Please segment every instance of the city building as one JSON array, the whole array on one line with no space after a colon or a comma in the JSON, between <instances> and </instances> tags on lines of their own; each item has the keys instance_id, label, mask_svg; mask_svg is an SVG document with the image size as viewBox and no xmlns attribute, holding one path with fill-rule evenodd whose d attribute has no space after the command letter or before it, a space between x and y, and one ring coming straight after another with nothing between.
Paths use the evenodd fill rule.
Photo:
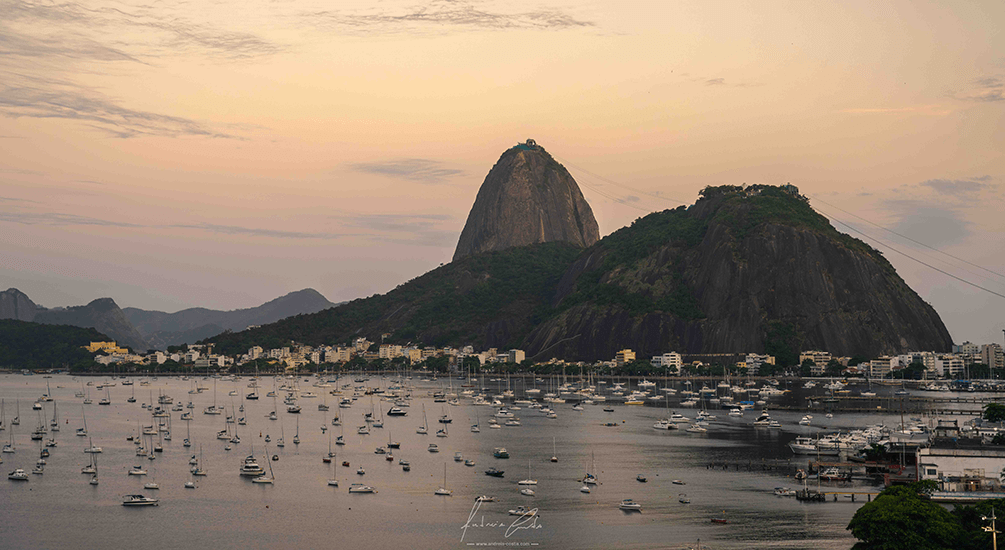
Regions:
<instances>
[{"instance_id":1,"label":"city building","mask_svg":"<svg viewBox=\"0 0 1005 550\"><path fill-rule=\"evenodd\" d=\"M620 367L632 362L636 359L635 353L630 349L624 349L616 353L615 361L616 365Z\"/></svg>"},{"instance_id":2,"label":"city building","mask_svg":"<svg viewBox=\"0 0 1005 550\"><path fill-rule=\"evenodd\" d=\"M507 362L512 363L521 364L525 359L525 353L523 350L515 349L510 349L507 355Z\"/></svg>"},{"instance_id":3,"label":"city building","mask_svg":"<svg viewBox=\"0 0 1005 550\"><path fill-rule=\"evenodd\" d=\"M680 354L675 352L669 352L661 355L653 356L650 362L653 366L667 368L679 372L680 368L682 365L682 359Z\"/></svg>"}]
</instances>

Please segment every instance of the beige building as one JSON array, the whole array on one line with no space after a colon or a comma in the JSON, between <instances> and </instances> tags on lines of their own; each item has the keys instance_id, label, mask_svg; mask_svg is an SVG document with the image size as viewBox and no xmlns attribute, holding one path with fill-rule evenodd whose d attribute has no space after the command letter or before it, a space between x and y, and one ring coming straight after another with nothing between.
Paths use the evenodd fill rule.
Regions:
<instances>
[{"instance_id":1,"label":"beige building","mask_svg":"<svg viewBox=\"0 0 1005 550\"><path fill-rule=\"evenodd\" d=\"M635 361L636 357L635 353L630 349L623 349L617 353L615 358L615 362L618 367L624 366L624 365Z\"/></svg>"}]
</instances>

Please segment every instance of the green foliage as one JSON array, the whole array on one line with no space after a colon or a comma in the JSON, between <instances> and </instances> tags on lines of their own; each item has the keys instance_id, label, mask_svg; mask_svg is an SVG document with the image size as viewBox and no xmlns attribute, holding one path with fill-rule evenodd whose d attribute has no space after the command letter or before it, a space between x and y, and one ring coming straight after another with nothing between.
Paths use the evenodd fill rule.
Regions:
<instances>
[{"instance_id":1,"label":"green foliage","mask_svg":"<svg viewBox=\"0 0 1005 550\"><path fill-rule=\"evenodd\" d=\"M1005 405L998 403L989 403L984 406L983 415L984 420L991 422L1000 422L1005 421Z\"/></svg>"},{"instance_id":2,"label":"green foliage","mask_svg":"<svg viewBox=\"0 0 1005 550\"><path fill-rule=\"evenodd\" d=\"M351 341L355 336L366 336L376 341L383 332L393 334L385 342L403 344L416 341L425 345L485 345L487 326L501 319L510 318L511 339L499 347L516 347L533 327L532 319L542 319L550 314L550 302L559 279L582 250L567 243L554 242L515 248L468 257L441 267L408 282L383 295L376 295L313 314L297 316L255 329L234 333L225 333L206 340L216 342L218 351L228 354L242 353L254 345L270 348L279 347L291 340L310 345L334 344Z\"/></svg>"},{"instance_id":3,"label":"green foliage","mask_svg":"<svg viewBox=\"0 0 1005 550\"><path fill-rule=\"evenodd\" d=\"M767 322L767 329L763 341L765 353L776 357L776 366L780 368L791 366L798 364L798 360L804 338L794 324L777 320Z\"/></svg>"},{"instance_id":4,"label":"green foliage","mask_svg":"<svg viewBox=\"0 0 1005 550\"><path fill-rule=\"evenodd\" d=\"M825 374L828 376L839 376L845 368L840 362L835 359L831 359L828 363L825 369Z\"/></svg>"},{"instance_id":5,"label":"green foliage","mask_svg":"<svg viewBox=\"0 0 1005 550\"><path fill-rule=\"evenodd\" d=\"M857 550L891 550L908 548L920 550L939 549L956 549L958 541L964 536L961 524L957 518L943 507L923 497L932 490L932 483L920 482L915 484L894 486L886 489L873 501L862 506L854 515L848 527L859 541L853 548Z\"/></svg>"},{"instance_id":6,"label":"green foliage","mask_svg":"<svg viewBox=\"0 0 1005 550\"><path fill-rule=\"evenodd\" d=\"M691 215L686 207L682 206L675 209L649 214L634 221L630 226L617 230L602 240L601 244L608 253L605 268L623 264L629 265L650 255L665 246L669 245L690 248L698 245L704 237L707 229L707 222Z\"/></svg>"},{"instance_id":7,"label":"green foliage","mask_svg":"<svg viewBox=\"0 0 1005 550\"><path fill-rule=\"evenodd\" d=\"M79 370L89 369L97 365L93 360L93 355L83 348L93 341L108 341L112 339L92 328L83 328L65 325L51 325L12 320L0 320L0 366L21 369L35 369L68 368Z\"/></svg>"}]
</instances>

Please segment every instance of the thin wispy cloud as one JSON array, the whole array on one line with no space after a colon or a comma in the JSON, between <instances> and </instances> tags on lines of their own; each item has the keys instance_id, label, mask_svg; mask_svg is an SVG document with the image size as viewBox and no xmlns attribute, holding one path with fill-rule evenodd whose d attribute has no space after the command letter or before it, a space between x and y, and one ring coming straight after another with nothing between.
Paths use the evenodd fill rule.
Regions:
<instances>
[{"instance_id":1,"label":"thin wispy cloud","mask_svg":"<svg viewBox=\"0 0 1005 550\"><path fill-rule=\"evenodd\" d=\"M959 91L951 92L949 96L958 100L983 103L1005 101L1005 79L999 76L991 76L977 79L973 81L968 89Z\"/></svg>"},{"instance_id":2,"label":"thin wispy cloud","mask_svg":"<svg viewBox=\"0 0 1005 550\"><path fill-rule=\"evenodd\" d=\"M129 108L95 90L71 85L58 87L37 85L29 78L21 78L17 83L0 85L0 114L14 118L63 119L80 121L113 137L126 138L141 136L195 136L233 138L238 137L193 119Z\"/></svg>"},{"instance_id":3,"label":"thin wispy cloud","mask_svg":"<svg viewBox=\"0 0 1005 550\"><path fill-rule=\"evenodd\" d=\"M458 237L457 228L443 228L443 223L454 220L454 216L443 214L347 214L332 217L345 225L371 231L370 238L377 241L400 244L426 246L449 246L455 243Z\"/></svg>"},{"instance_id":4,"label":"thin wispy cloud","mask_svg":"<svg viewBox=\"0 0 1005 550\"><path fill-rule=\"evenodd\" d=\"M82 77L129 74L137 69L162 63L168 57L200 57L210 62L229 62L271 55L283 50L284 46L243 30L227 28L229 22L195 20L200 12L146 5L131 5L120 3L35 2L20 0L0 0L0 115L13 118L61 119L74 121L112 137L123 138L143 136L235 138L239 129L191 119L166 112L133 107L127 101L82 83Z\"/></svg>"},{"instance_id":5,"label":"thin wispy cloud","mask_svg":"<svg viewBox=\"0 0 1005 550\"><path fill-rule=\"evenodd\" d=\"M944 116L952 113L952 110L944 106L936 104L931 104L927 105L923 105L892 107L859 107L843 109L838 112L850 114L916 114L934 116Z\"/></svg>"},{"instance_id":6,"label":"thin wispy cloud","mask_svg":"<svg viewBox=\"0 0 1005 550\"><path fill-rule=\"evenodd\" d=\"M284 230L204 223L195 224L175 224L167 227L185 229L192 229L222 234L285 239L316 239L327 240L366 235L360 234L325 232L312 232Z\"/></svg>"},{"instance_id":7,"label":"thin wispy cloud","mask_svg":"<svg viewBox=\"0 0 1005 550\"><path fill-rule=\"evenodd\" d=\"M13 211L0 211L0 222L9 222L27 225L70 226L91 226L133 228L143 227L140 225L124 222L56 212L32 212L15 210ZM36 201L23 201L27 203Z\"/></svg>"},{"instance_id":8,"label":"thin wispy cloud","mask_svg":"<svg viewBox=\"0 0 1005 550\"><path fill-rule=\"evenodd\" d=\"M932 179L921 182L920 186L929 188L941 194L954 196L965 195L972 195L984 190L991 189L993 186L988 183L991 179L990 176L983 176L978 178L962 179Z\"/></svg>"},{"instance_id":9,"label":"thin wispy cloud","mask_svg":"<svg viewBox=\"0 0 1005 550\"><path fill-rule=\"evenodd\" d=\"M530 11L515 12L496 9L483 2L456 0L434 0L424 4L398 7L377 6L366 10L329 10L305 12L301 15L305 20L320 27L338 28L348 32L383 33L394 33L407 32L443 34L468 30L512 30L521 29L544 30L556 30L595 27L595 22L580 19L560 9L543 7Z\"/></svg>"},{"instance_id":10,"label":"thin wispy cloud","mask_svg":"<svg viewBox=\"0 0 1005 550\"><path fill-rule=\"evenodd\" d=\"M380 175L422 183L431 184L440 183L449 178L464 174L463 170L448 168L440 161L428 159L413 158L361 163L355 163L348 165L351 170L363 173Z\"/></svg>"}]
</instances>

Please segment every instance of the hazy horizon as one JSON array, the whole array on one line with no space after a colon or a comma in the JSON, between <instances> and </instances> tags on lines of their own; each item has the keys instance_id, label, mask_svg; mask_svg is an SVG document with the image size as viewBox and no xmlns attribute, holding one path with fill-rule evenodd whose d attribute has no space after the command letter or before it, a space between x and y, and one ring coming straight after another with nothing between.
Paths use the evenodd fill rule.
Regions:
<instances>
[{"instance_id":1,"label":"hazy horizon","mask_svg":"<svg viewBox=\"0 0 1005 550\"><path fill-rule=\"evenodd\" d=\"M707 184L795 183L814 207L951 274L1005 295L1005 248L1002 193L1005 176L1005 6L1000 2L701 3L621 4L594 2L391 1L387 2L221 2L194 10L189 7L103 0L85 4L0 1L0 223L5 260L0 268L0 288L16 287L45 307L80 305L106 295L122 306L173 312L193 306L227 310L253 307L293 291L313 287L334 303L383 292L449 261L478 187L504 149L532 137L569 168L592 206L604 236L649 212L692 203ZM1001 342L1005 300L934 271L834 223L884 253L908 284L936 308L956 342ZM853 217L858 216L974 264L969 266Z\"/></svg>"}]
</instances>

